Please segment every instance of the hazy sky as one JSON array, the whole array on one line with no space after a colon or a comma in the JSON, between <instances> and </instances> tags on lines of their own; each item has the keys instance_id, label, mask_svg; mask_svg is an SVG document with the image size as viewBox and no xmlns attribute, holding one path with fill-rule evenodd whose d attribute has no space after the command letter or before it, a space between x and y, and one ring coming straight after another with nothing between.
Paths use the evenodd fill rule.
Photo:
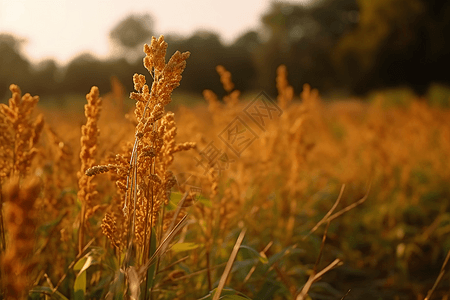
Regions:
<instances>
[{"instance_id":1,"label":"hazy sky","mask_svg":"<svg viewBox=\"0 0 450 300\"><path fill-rule=\"evenodd\" d=\"M156 35L174 33L187 35L198 29L206 29L218 32L225 42L231 42L242 33L250 29L257 29L260 25L260 16L270 8L272 0L196 0L192 1L174 0L0 0L0 33L12 33L27 40L24 50L29 59L34 62L47 58L54 58L60 63L65 63L81 52L88 51L99 57L107 57L111 51L110 42L108 36L112 28L128 15L134 13L150 13L154 20L154 28ZM306 3L315 0L291 0L290 3Z\"/></svg>"}]
</instances>

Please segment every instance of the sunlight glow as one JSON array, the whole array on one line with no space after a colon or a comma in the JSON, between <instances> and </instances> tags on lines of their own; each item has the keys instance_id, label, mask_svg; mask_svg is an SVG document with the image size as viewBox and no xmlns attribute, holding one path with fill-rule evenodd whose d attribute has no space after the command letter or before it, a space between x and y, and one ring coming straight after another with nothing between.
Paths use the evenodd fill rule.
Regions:
<instances>
[{"instance_id":1,"label":"sunlight glow","mask_svg":"<svg viewBox=\"0 0 450 300\"><path fill-rule=\"evenodd\" d=\"M0 33L10 33L27 40L23 50L31 61L35 62L47 58L54 58L60 63L66 63L81 52L89 51L102 58L109 56L111 52L111 47L108 35L112 28L131 13L140 14L150 13L154 20L154 30L156 35L175 33L181 35L188 35L197 30L210 30L219 33L225 43L230 43L242 33L260 27L260 18L269 8L272 1L248 0L244 1L234 0L226 2L222 1L198 0L190 2L179 0L169 0L165 1L145 0L130 1L118 0L81 0L77 1L61 0L0 0ZM294 3L308 3L312 0L288 1Z\"/></svg>"}]
</instances>

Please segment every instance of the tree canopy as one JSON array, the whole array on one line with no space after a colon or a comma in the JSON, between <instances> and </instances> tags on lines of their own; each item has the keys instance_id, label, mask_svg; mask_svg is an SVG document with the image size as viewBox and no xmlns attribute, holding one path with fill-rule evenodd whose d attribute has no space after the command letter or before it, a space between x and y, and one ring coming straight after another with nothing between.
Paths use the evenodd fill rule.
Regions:
<instances>
[{"instance_id":1,"label":"tree canopy","mask_svg":"<svg viewBox=\"0 0 450 300\"><path fill-rule=\"evenodd\" d=\"M228 45L223 44L219 34L208 31L197 31L186 37L166 35L169 45L168 53L172 54L177 49L191 52L189 67L184 75L182 90L199 93L205 89L222 90L214 67L221 64L231 72L237 88L241 90L263 90L274 95L276 68L281 64L287 65L289 80L297 94L306 82L325 93L339 89L355 94L365 93L374 88L409 85L422 94L431 82L450 83L450 73L442 68L450 64L450 2L439 0L322 0L306 6L275 2L261 18L261 25L258 29L242 33L234 42ZM110 35L115 55L111 59L101 60L81 54L61 70L53 61L48 61L40 66L31 66L21 51L23 40L10 35L0 34L0 95L4 95L10 83L15 82L34 93L61 93L68 89L73 92L84 92L93 84L107 85L110 77L129 78L130 72L141 69L142 45L149 42L154 34L152 17L148 14L140 15L131 15L121 21L111 30ZM124 82L126 88L132 90L132 82Z\"/></svg>"}]
</instances>

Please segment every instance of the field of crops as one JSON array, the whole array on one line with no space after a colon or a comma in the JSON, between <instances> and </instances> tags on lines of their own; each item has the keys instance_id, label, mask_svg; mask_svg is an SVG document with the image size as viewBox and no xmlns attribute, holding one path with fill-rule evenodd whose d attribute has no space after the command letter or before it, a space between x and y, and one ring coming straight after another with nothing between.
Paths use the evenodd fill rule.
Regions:
<instances>
[{"instance_id":1,"label":"field of crops","mask_svg":"<svg viewBox=\"0 0 450 300\"><path fill-rule=\"evenodd\" d=\"M305 84L302 91L293 91L287 80L287 69L281 65L275 73L278 96L275 100L263 92L245 95L235 89L231 75L223 66L216 66L226 95L222 100L215 95L224 91L204 90L205 105L179 106L170 113L172 92L179 84L185 67L189 68L189 53L176 52L169 60L165 60L167 44L162 36L144 47L144 65L150 74L133 76L135 91L129 94L117 80L112 80L112 92L100 91L94 86L87 95L83 114L81 107L63 111L39 105L39 97L23 94L18 86L12 84L9 104L0 104L0 218L1 299L285 299L448 299L450 283L446 270L450 240L450 110L428 104L428 99L412 97L400 105L392 105L387 96L379 93L370 103L353 100L324 102L316 90Z\"/></svg>"}]
</instances>

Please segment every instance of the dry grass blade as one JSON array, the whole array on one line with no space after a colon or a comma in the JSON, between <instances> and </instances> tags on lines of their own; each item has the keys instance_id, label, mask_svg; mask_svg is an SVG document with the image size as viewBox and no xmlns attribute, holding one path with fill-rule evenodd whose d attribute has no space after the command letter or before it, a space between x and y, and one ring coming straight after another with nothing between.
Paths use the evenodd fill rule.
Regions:
<instances>
[{"instance_id":1,"label":"dry grass blade","mask_svg":"<svg viewBox=\"0 0 450 300\"><path fill-rule=\"evenodd\" d=\"M140 268L138 272L142 278L142 276L144 276L148 269L153 263L155 259L159 256L160 253L164 253L167 247L170 242L174 237L179 230L184 226L187 218L186 214L169 233L165 238L160 244L152 256L147 263Z\"/></svg>"},{"instance_id":2,"label":"dry grass blade","mask_svg":"<svg viewBox=\"0 0 450 300\"><path fill-rule=\"evenodd\" d=\"M330 222L335 219L354 208L359 205L363 203L367 200L369 193L371 189L371 182L370 182L366 193L361 199L356 202L351 204L339 211L331 215L337 205L338 201L340 201L345 185L342 186L340 195L339 196L336 202L330 210L323 219L319 221L316 225L308 234L305 238L315 231L321 225L327 222Z\"/></svg>"},{"instance_id":3,"label":"dry grass blade","mask_svg":"<svg viewBox=\"0 0 450 300\"><path fill-rule=\"evenodd\" d=\"M342 265L342 261L339 259L335 259L332 263L325 268L314 276L314 281L318 279L322 276L327 272L334 268L335 267Z\"/></svg>"},{"instance_id":4,"label":"dry grass blade","mask_svg":"<svg viewBox=\"0 0 450 300\"><path fill-rule=\"evenodd\" d=\"M188 259L191 256L186 256L170 264L162 269L158 271L158 274L162 273L169 270L174 266Z\"/></svg>"},{"instance_id":5,"label":"dry grass blade","mask_svg":"<svg viewBox=\"0 0 450 300\"><path fill-rule=\"evenodd\" d=\"M337 266L343 263L338 259L334 260L331 264L318 273L316 271L319 262L322 255L324 245L329 224L333 220L340 216L346 212L363 203L367 198L371 188L371 183L370 181L368 189L366 193L363 198L352 204L333 214L332 214L335 209L339 203L343 193L345 185L342 186L339 196L335 203L328 213L324 216L308 234L307 236L315 231L321 225L325 223L328 224L325 230L322 241L320 252L314 268L313 272L299 294L296 299L299 300L303 300L307 294L313 283L317 280L324 274L328 271Z\"/></svg>"},{"instance_id":6,"label":"dry grass blade","mask_svg":"<svg viewBox=\"0 0 450 300\"><path fill-rule=\"evenodd\" d=\"M219 282L219 284L214 295L213 300L218 300L223 289L225 285L225 283L228 277L235 259L237 255L237 253L243 240L247 230L245 227L241 232L233 248L233 250L228 261L224 271Z\"/></svg>"},{"instance_id":7,"label":"dry grass blade","mask_svg":"<svg viewBox=\"0 0 450 300\"><path fill-rule=\"evenodd\" d=\"M341 299L342 300L343 300L347 297L345 296L348 296L351 290L350 288L346 293Z\"/></svg>"},{"instance_id":8,"label":"dry grass blade","mask_svg":"<svg viewBox=\"0 0 450 300\"><path fill-rule=\"evenodd\" d=\"M45 278L47 283L51 289L54 289L53 283L52 283L50 278L49 277L45 272L44 274L44 278Z\"/></svg>"},{"instance_id":9,"label":"dry grass blade","mask_svg":"<svg viewBox=\"0 0 450 300\"><path fill-rule=\"evenodd\" d=\"M318 279L329 270L330 270L335 266L341 263L341 262L338 258L334 261L328 266L318 273L317 274L317 269L321 259L326 240L328 230L330 223L328 220L323 236L320 250L315 264L311 275L299 294L296 299L300 300L304 299L312 285ZM339 200L342 195L342 194L344 187L344 185L341 190L341 192L338 199ZM333 209L337 206L336 203L330 211L335 210ZM326 215L330 215L331 213L330 212ZM338 201L335 202L338 203Z\"/></svg>"},{"instance_id":10,"label":"dry grass blade","mask_svg":"<svg viewBox=\"0 0 450 300\"><path fill-rule=\"evenodd\" d=\"M335 267L341 265L342 261L338 259L336 259L326 267L323 270L316 274L312 274L302 289L300 293L297 297L296 300L304 300L309 290L313 283L326 273Z\"/></svg>"},{"instance_id":11,"label":"dry grass blade","mask_svg":"<svg viewBox=\"0 0 450 300\"><path fill-rule=\"evenodd\" d=\"M129 283L130 297L130 299L135 300L139 299L140 295L140 281L138 273L135 267L131 266L127 268L126 273L127 279Z\"/></svg>"},{"instance_id":12,"label":"dry grass blade","mask_svg":"<svg viewBox=\"0 0 450 300\"><path fill-rule=\"evenodd\" d=\"M181 281L185 279L190 278L197 275L204 273L208 271L208 268L206 268L201 270L176 278L172 281L176 282L177 281ZM210 267L210 270L214 270L218 268L222 267L226 265L226 263L222 263L212 267Z\"/></svg>"},{"instance_id":13,"label":"dry grass blade","mask_svg":"<svg viewBox=\"0 0 450 300\"><path fill-rule=\"evenodd\" d=\"M317 272L317 268L320 262L323 252L324 247L325 245L327 234L329 228L330 222L327 222L327 224L324 232L323 235L321 246L318 257L317 258L316 262L314 266L314 270L313 273L315 273Z\"/></svg>"},{"instance_id":14,"label":"dry grass blade","mask_svg":"<svg viewBox=\"0 0 450 300\"><path fill-rule=\"evenodd\" d=\"M171 223L167 231L167 234L171 232L175 225L175 223L180 212L183 207L183 205L188 195L188 192L185 192L182 198L178 204L177 207L177 209L174 215L173 216Z\"/></svg>"},{"instance_id":15,"label":"dry grass blade","mask_svg":"<svg viewBox=\"0 0 450 300\"><path fill-rule=\"evenodd\" d=\"M315 225L313 229L311 229L307 236L304 237L304 239L317 230L323 223L327 222L329 217L334 211L339 203L341 199L345 188L345 184L343 184L340 191L339 195L336 201L332 207L324 217Z\"/></svg>"},{"instance_id":16,"label":"dry grass blade","mask_svg":"<svg viewBox=\"0 0 450 300\"><path fill-rule=\"evenodd\" d=\"M359 205L366 201L368 197L370 190L370 185L366 194L365 194L363 198L354 203L349 205L343 209L330 216L327 220L329 222L330 222L335 219L347 212Z\"/></svg>"},{"instance_id":17,"label":"dry grass blade","mask_svg":"<svg viewBox=\"0 0 450 300\"><path fill-rule=\"evenodd\" d=\"M256 269L257 263L251 268L251 269L245 278L242 284L244 285L250 278ZM265 256L265 254L273 244L273 241L270 241L268 245L260 252L260 254Z\"/></svg>"},{"instance_id":18,"label":"dry grass blade","mask_svg":"<svg viewBox=\"0 0 450 300\"><path fill-rule=\"evenodd\" d=\"M56 286L52 289L54 294L67 276L67 272L70 270L86 251L91 245L95 240L94 238L88 242L82 250L82 251L78 253L76 257L71 263L64 274L58 282Z\"/></svg>"},{"instance_id":19,"label":"dry grass blade","mask_svg":"<svg viewBox=\"0 0 450 300\"><path fill-rule=\"evenodd\" d=\"M429 291L427 294L427 295L424 300L428 300L432 297L431 296L441 280L444 275L446 271L446 266L450 258L450 250L447 254L447 255L441 268L441 270L433 286Z\"/></svg>"},{"instance_id":20,"label":"dry grass blade","mask_svg":"<svg viewBox=\"0 0 450 300\"><path fill-rule=\"evenodd\" d=\"M170 243L178 232L180 230L187 224L187 216L189 215L185 215L169 232L165 237L158 248L156 250L154 256L158 253L158 250L162 254L166 252L168 247Z\"/></svg>"}]
</instances>

